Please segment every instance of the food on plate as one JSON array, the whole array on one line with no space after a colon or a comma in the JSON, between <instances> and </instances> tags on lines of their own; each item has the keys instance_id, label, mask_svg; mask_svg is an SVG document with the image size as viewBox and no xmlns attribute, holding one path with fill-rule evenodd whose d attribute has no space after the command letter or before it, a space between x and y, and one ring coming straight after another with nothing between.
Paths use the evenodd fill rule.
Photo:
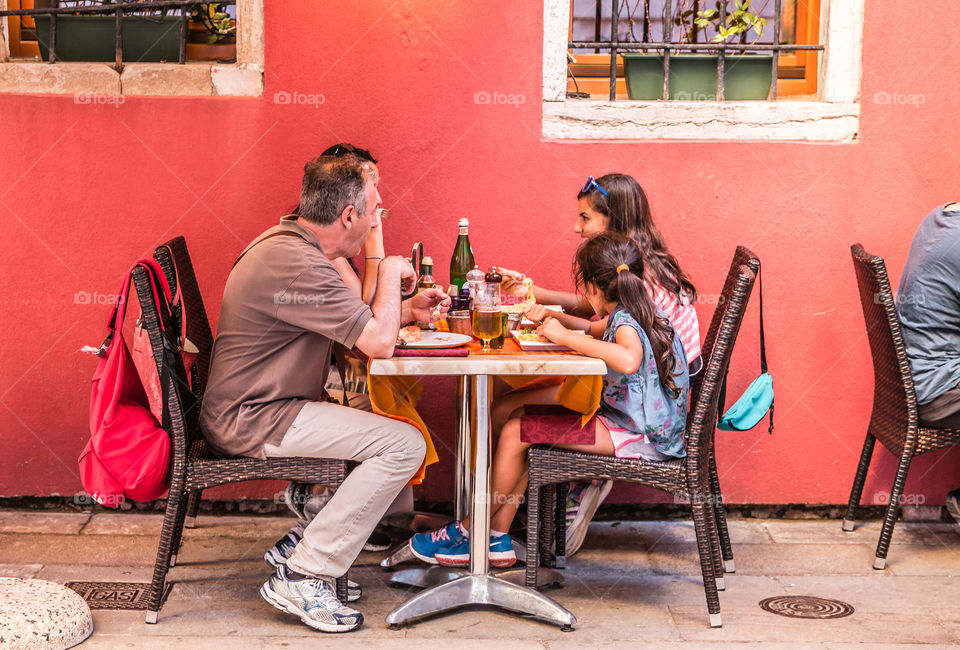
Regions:
<instances>
[{"instance_id":1,"label":"food on plate","mask_svg":"<svg viewBox=\"0 0 960 650\"><path fill-rule=\"evenodd\" d=\"M527 297L521 302L513 305L505 306L501 309L509 313L523 313L536 303L533 290L533 280L529 277L525 277L522 282L522 286L527 290Z\"/></svg>"},{"instance_id":2,"label":"food on plate","mask_svg":"<svg viewBox=\"0 0 960 650\"><path fill-rule=\"evenodd\" d=\"M398 344L403 344L419 342L422 340L422 333L420 328L414 324L400 329L398 336Z\"/></svg>"},{"instance_id":3,"label":"food on plate","mask_svg":"<svg viewBox=\"0 0 960 650\"><path fill-rule=\"evenodd\" d=\"M516 337L522 341L529 342L550 343L550 340L542 336L532 329L524 328L516 332Z\"/></svg>"},{"instance_id":4,"label":"food on plate","mask_svg":"<svg viewBox=\"0 0 960 650\"><path fill-rule=\"evenodd\" d=\"M521 341L531 343L553 343L549 339L539 334L533 328L523 328L514 332L515 337ZM582 330L568 330L571 332L592 338L591 336Z\"/></svg>"}]
</instances>

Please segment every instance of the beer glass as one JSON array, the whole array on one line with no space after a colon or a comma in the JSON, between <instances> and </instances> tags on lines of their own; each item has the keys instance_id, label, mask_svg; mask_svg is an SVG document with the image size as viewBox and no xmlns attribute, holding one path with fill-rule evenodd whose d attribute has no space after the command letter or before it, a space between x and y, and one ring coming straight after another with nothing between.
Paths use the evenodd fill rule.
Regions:
<instances>
[{"instance_id":1,"label":"beer glass","mask_svg":"<svg viewBox=\"0 0 960 650\"><path fill-rule=\"evenodd\" d=\"M473 334L482 340L481 352L487 352L491 349L489 345L491 340L501 335L502 331L502 323L500 297L500 285L496 283L485 283L480 283L474 297L472 322Z\"/></svg>"}]
</instances>

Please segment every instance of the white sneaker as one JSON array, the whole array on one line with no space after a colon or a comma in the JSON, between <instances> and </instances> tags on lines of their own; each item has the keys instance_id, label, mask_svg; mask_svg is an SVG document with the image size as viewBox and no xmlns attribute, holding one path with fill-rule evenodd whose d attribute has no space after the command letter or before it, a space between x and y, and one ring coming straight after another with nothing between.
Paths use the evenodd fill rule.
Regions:
<instances>
[{"instance_id":1,"label":"white sneaker","mask_svg":"<svg viewBox=\"0 0 960 650\"><path fill-rule=\"evenodd\" d=\"M583 542L590 523L597 509L612 489L613 482L609 480L593 481L580 493L579 503L575 500L568 508L568 524L566 530L566 556L570 557L578 551ZM570 513L571 509L574 513L571 520Z\"/></svg>"},{"instance_id":2,"label":"white sneaker","mask_svg":"<svg viewBox=\"0 0 960 650\"><path fill-rule=\"evenodd\" d=\"M287 578L284 567L278 567L276 571L261 587L260 594L265 600L279 610L297 615L307 625L320 631L336 633L354 630L363 623L363 615L357 611L345 606L337 599L334 587L324 579L312 578L294 581Z\"/></svg>"},{"instance_id":3,"label":"white sneaker","mask_svg":"<svg viewBox=\"0 0 960 650\"><path fill-rule=\"evenodd\" d=\"M302 532L298 526L289 532L282 538L270 549L264 554L264 560L273 567L280 567L284 566L295 548L302 538ZM357 583L348 579L348 602L354 602L360 599L362 595L362 587Z\"/></svg>"},{"instance_id":4,"label":"white sneaker","mask_svg":"<svg viewBox=\"0 0 960 650\"><path fill-rule=\"evenodd\" d=\"M947 512L952 516L957 523L960 523L960 487L948 493L946 497L945 504Z\"/></svg>"}]
</instances>

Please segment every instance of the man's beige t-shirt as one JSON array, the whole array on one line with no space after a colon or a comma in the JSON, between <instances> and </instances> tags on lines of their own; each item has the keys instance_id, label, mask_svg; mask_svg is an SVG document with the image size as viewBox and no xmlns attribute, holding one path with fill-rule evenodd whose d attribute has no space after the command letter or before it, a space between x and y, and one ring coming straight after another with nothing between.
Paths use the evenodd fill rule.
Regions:
<instances>
[{"instance_id":1,"label":"man's beige t-shirt","mask_svg":"<svg viewBox=\"0 0 960 650\"><path fill-rule=\"evenodd\" d=\"M292 219L286 218L256 239L230 273L226 283L206 391L199 420L206 439L214 451L222 455L264 457L263 444L278 445L305 403L319 400L327 380L333 340L351 349L373 313L361 298L347 288L333 265L323 252L315 236ZM301 236L282 235L259 241L278 230L289 231Z\"/></svg>"}]
</instances>

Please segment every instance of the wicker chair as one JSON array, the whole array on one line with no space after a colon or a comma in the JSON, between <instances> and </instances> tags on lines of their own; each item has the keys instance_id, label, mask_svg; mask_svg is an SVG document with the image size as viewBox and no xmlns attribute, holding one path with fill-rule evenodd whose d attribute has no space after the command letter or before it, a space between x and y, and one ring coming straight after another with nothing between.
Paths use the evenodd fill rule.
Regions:
<instances>
[{"instance_id":1,"label":"wicker chair","mask_svg":"<svg viewBox=\"0 0 960 650\"><path fill-rule=\"evenodd\" d=\"M186 334L188 339L196 345L198 354L192 370L191 385L194 393L202 397L207 382L214 339L203 300L184 238L179 236L156 248L154 254L164 273L172 292L176 292L178 288L181 292L182 313L178 312L173 314L175 319L186 318ZM184 524L184 528L194 528L203 491L191 491L189 497ZM205 450L198 450L198 455L205 454ZM196 445L205 445L201 439Z\"/></svg>"},{"instance_id":2,"label":"wicker chair","mask_svg":"<svg viewBox=\"0 0 960 650\"><path fill-rule=\"evenodd\" d=\"M188 495L216 486L243 481L271 479L317 482L336 487L342 483L347 473L347 463L341 460L296 457L286 458L218 458L209 454L197 424L200 402L186 408L179 397L188 393L177 388L187 385L186 373L178 358L170 380L162 389L166 398L172 444L171 483L159 542L146 619L146 623L156 623L163 600L167 572L175 563L187 509ZM164 345L175 345L164 338L146 270L139 266L134 272L134 282L142 308L142 316L159 369ZM178 238L168 243L178 265L173 269L179 272L183 290L196 283L183 239ZM347 575L337 579L338 597L345 602L347 597ZM195 300L183 297L188 312L200 302L198 291ZM204 312L193 316L206 318ZM181 251L182 257L178 260L176 251Z\"/></svg>"},{"instance_id":3,"label":"wicker chair","mask_svg":"<svg viewBox=\"0 0 960 650\"><path fill-rule=\"evenodd\" d=\"M700 558L701 568L711 627L721 626L718 584L723 575L710 466L713 456L713 437L717 415L720 385L728 367L730 356L756 276L748 266L742 265L734 277L732 286L724 286L724 300L716 309L721 315L711 345L711 349L690 409L685 437L687 458L660 462L587 454L536 446L529 450L529 466L527 542L528 555L536 546L540 534L539 525L541 489L545 486L575 480L603 479L624 481L652 486L690 501ZM526 585L532 588L537 584L538 562L529 556L526 563Z\"/></svg>"},{"instance_id":4,"label":"wicker chair","mask_svg":"<svg viewBox=\"0 0 960 650\"><path fill-rule=\"evenodd\" d=\"M556 511L547 507L553 496L550 485L541 497L541 520L545 531L556 530L553 539L548 533L541 537L540 553L545 564L562 568L566 565L565 554L566 524L565 517L566 484L556 485ZM735 564L726 519L715 456L712 452L709 466L712 492L715 496L713 503L718 530L721 551L724 564L724 573L735 573ZM760 260L752 251L743 246L737 246L721 292L723 298L718 304L729 298L742 266L746 266L755 274L759 272ZM718 335L723 318L723 310L717 309L714 313L706 336L701 347L701 358L705 360L710 357ZM701 372L694 378L691 388L691 404L696 401L705 373Z\"/></svg>"},{"instance_id":5,"label":"wicker chair","mask_svg":"<svg viewBox=\"0 0 960 650\"><path fill-rule=\"evenodd\" d=\"M878 570L884 568L899 508L899 503L911 461L914 456L937 449L960 445L960 430L928 428L919 424L916 394L893 297L883 258L867 253L859 243L851 248L874 368L874 399L872 413L842 526L843 531L853 531L856 511L861 496L876 440L880 441L899 461L890 495L873 566Z\"/></svg>"}]
</instances>

